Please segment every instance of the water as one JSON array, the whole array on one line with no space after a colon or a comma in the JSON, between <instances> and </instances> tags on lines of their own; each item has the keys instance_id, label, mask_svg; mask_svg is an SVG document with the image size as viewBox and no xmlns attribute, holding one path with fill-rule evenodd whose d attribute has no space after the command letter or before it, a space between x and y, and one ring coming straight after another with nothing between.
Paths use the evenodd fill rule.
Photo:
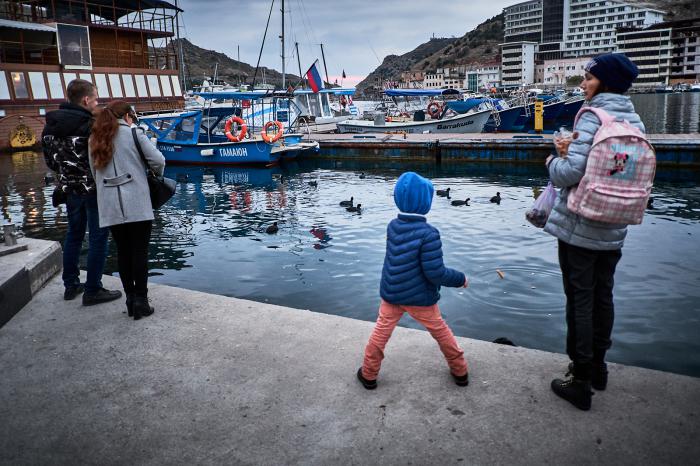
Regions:
<instances>
[{"instance_id":1,"label":"water","mask_svg":"<svg viewBox=\"0 0 700 466\"><path fill-rule=\"evenodd\" d=\"M631 98L645 125L648 134L660 134L664 133L675 134L695 133L700 132L700 92L685 92L683 93L653 94L632 94Z\"/></svg>"},{"instance_id":2,"label":"water","mask_svg":"<svg viewBox=\"0 0 700 466\"><path fill-rule=\"evenodd\" d=\"M469 164L439 167L429 164L310 161L269 169L167 167L167 175L178 180L178 194L158 212L150 248L152 282L372 321L376 318L379 278L383 260L386 224L397 214L391 197L394 180L407 168L431 178L437 188L452 187L453 199L471 197L471 207L452 207L445 198L436 198L428 220L440 229L447 265L466 272L472 281L468 289L443 288L440 306L455 334L490 341L502 335L525 347L563 352L565 339L564 302L555 239L526 223L523 215L532 203L534 189L546 185L546 172L540 166ZM642 226L631 227L616 278L616 319L611 361L700 376L700 267L700 172L685 169L658 172L653 205ZM44 186L45 165L38 153L0 155L0 190L3 218L18 222L27 236L60 240L66 229L65 210L50 206L51 187ZM361 215L346 212L337 203L352 196L365 207ZM281 228L277 235L264 234L264 227L277 220ZM499 207L487 201L499 190L504 200ZM107 274L116 271L114 256L108 260ZM403 319L402 325L418 328L411 319ZM358 355L366 342L357 341Z\"/></svg>"}]
</instances>

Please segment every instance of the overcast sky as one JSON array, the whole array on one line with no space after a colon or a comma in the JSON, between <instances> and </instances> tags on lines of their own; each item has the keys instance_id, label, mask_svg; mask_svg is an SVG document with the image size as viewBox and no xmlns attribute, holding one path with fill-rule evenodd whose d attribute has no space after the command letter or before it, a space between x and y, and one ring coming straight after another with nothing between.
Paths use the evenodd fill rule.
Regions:
<instances>
[{"instance_id":1,"label":"overcast sky","mask_svg":"<svg viewBox=\"0 0 700 466\"><path fill-rule=\"evenodd\" d=\"M519 0L432 0L285 0L286 71L295 74L299 73L296 56L293 52L295 41L299 43L302 73L318 58L321 64L320 71L323 75L319 43L323 43L330 80L339 79L343 69L348 77L342 84L348 86L355 85L378 66L386 55L407 53L428 40L434 33L436 37L460 37L485 20L502 12L504 6L515 4ZM240 44L240 60L254 66L257 60L272 0L179 0L178 4L184 11L184 24L187 38L197 46L222 52L235 59ZM261 61L262 65L281 71L280 45L281 15L281 0L276 0Z\"/></svg>"}]
</instances>

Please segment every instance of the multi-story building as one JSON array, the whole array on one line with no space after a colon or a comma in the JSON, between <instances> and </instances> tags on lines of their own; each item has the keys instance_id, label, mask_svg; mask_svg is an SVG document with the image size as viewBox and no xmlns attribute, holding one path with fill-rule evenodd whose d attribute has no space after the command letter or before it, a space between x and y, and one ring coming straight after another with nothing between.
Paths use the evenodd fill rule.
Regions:
<instances>
[{"instance_id":1,"label":"multi-story building","mask_svg":"<svg viewBox=\"0 0 700 466\"><path fill-rule=\"evenodd\" d=\"M568 81L572 78L583 76L586 64L591 60L586 56L581 58L559 59L544 61L541 65L542 72L539 80L534 81L540 83L546 86L566 86Z\"/></svg>"},{"instance_id":2,"label":"multi-story building","mask_svg":"<svg viewBox=\"0 0 700 466\"><path fill-rule=\"evenodd\" d=\"M536 42L522 42L506 43L500 44L502 53L501 76L501 83L503 87L512 87L530 84L534 82L535 60Z\"/></svg>"},{"instance_id":3,"label":"multi-story building","mask_svg":"<svg viewBox=\"0 0 700 466\"><path fill-rule=\"evenodd\" d=\"M44 115L66 99L65 91L69 82L76 78L87 79L96 85L100 99L120 99L131 103L137 111L158 110L184 107L184 101L180 81L178 77L179 57L171 41L176 35L179 8L163 0L140 0L136 2L116 2L112 0L47 0L17 1L0 1L0 147L6 147L11 139L23 146L37 140L44 124Z\"/></svg>"},{"instance_id":4,"label":"multi-story building","mask_svg":"<svg viewBox=\"0 0 700 466\"><path fill-rule=\"evenodd\" d=\"M504 41L505 43L526 41L531 42L540 42L542 38L542 4L543 0L531 0L513 5L504 9Z\"/></svg>"},{"instance_id":5,"label":"multi-story building","mask_svg":"<svg viewBox=\"0 0 700 466\"><path fill-rule=\"evenodd\" d=\"M423 83L423 88L428 89L441 89L444 85L444 73L426 73Z\"/></svg>"},{"instance_id":6,"label":"multi-story building","mask_svg":"<svg viewBox=\"0 0 700 466\"><path fill-rule=\"evenodd\" d=\"M422 88L424 84L425 74L423 71L419 71L413 70L414 71L401 72L401 81L399 84L400 88L412 89L417 88Z\"/></svg>"},{"instance_id":7,"label":"multi-story building","mask_svg":"<svg viewBox=\"0 0 700 466\"><path fill-rule=\"evenodd\" d=\"M671 38L672 46L672 51L670 80L670 84L674 84L683 82L687 83L696 82L700 82L700 18L695 18L691 19L675 21L670 24L672 28L672 34Z\"/></svg>"},{"instance_id":8,"label":"multi-story building","mask_svg":"<svg viewBox=\"0 0 700 466\"><path fill-rule=\"evenodd\" d=\"M490 63L475 68L471 70L467 70L462 87L476 93L481 90L490 89L494 87L500 87L501 83L501 72L499 63Z\"/></svg>"}]
</instances>

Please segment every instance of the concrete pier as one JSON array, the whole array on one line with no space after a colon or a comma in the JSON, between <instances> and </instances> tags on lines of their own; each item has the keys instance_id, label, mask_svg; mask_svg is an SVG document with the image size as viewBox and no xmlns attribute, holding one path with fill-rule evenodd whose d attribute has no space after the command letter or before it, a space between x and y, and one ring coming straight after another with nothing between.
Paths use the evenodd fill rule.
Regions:
<instances>
[{"instance_id":1,"label":"concrete pier","mask_svg":"<svg viewBox=\"0 0 700 466\"><path fill-rule=\"evenodd\" d=\"M156 314L137 322L127 318L123 300L91 307L81 307L80 300L62 301L62 282L55 276L0 332L0 464L526 464L695 464L700 456L700 379L632 367L611 364L608 390L594 394L592 411L582 412L556 397L548 388L551 378L564 375L567 358L562 355L459 338L470 365L470 387L455 386L441 354L427 332L398 327L389 344L377 391L365 391L354 377L373 323L157 285L150 286ZM105 277L106 287L119 288L118 279Z\"/></svg>"}]
</instances>

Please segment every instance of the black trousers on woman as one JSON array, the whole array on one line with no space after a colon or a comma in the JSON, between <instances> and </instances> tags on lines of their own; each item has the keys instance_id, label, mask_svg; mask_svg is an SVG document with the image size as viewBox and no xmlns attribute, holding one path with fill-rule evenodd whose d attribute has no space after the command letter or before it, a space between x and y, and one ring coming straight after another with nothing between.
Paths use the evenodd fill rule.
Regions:
<instances>
[{"instance_id":1,"label":"black trousers on woman","mask_svg":"<svg viewBox=\"0 0 700 466\"><path fill-rule=\"evenodd\" d=\"M141 221L110 226L111 233L117 247L117 254L119 274L125 293L143 296L147 296L148 260L148 248L150 240L152 227L152 221Z\"/></svg>"},{"instance_id":2,"label":"black trousers on woman","mask_svg":"<svg viewBox=\"0 0 700 466\"><path fill-rule=\"evenodd\" d=\"M613 290L615 268L621 257L621 250L602 251L592 250L571 245L559 240L558 245L560 266L562 271L564 288L567 300L566 309L567 335L567 353L574 364L574 377L590 381L593 365L604 363L606 351L611 347L611 336L614 318Z\"/></svg>"}]
</instances>

